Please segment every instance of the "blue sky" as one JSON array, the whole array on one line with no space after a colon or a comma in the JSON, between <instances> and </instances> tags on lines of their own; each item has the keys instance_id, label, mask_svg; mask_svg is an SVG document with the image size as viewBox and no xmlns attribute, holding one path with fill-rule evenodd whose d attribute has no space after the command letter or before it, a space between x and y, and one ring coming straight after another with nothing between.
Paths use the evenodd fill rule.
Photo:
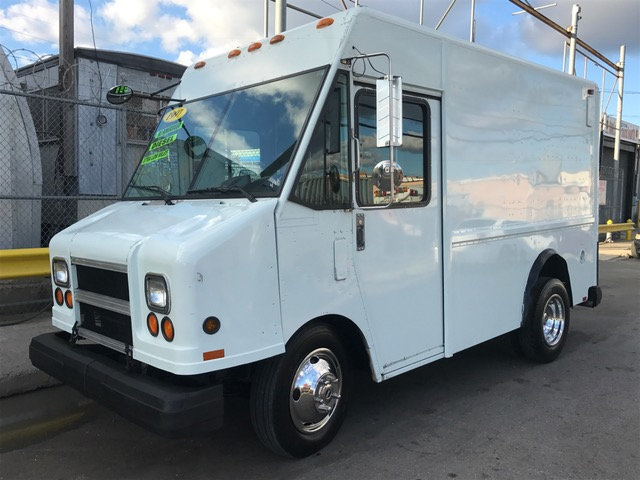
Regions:
<instances>
[{"instance_id":1,"label":"blue sky","mask_svg":"<svg viewBox=\"0 0 640 480\"><path fill-rule=\"evenodd\" d=\"M91 19L97 48L144 54L186 64L224 52L231 48L248 43L263 36L264 0L75 0L75 46L93 46ZM619 45L625 44L627 48L623 118L628 122L640 124L640 0L576 0L583 8L577 35L616 63L619 58ZM518 9L507 0L476 0L476 43L556 69L562 70L563 37L528 15L512 15ZM39 57L58 53L58 2L54 0L0 0L0 42L13 65L29 64ZM458 0L439 30L461 38L469 39L470 0ZM360 4L418 22L421 0L360 0ZM324 15L343 9L341 0L290 0L293 4ZM572 0L555 0L556 6L542 11L562 26L570 25ZM450 0L425 0L425 26L433 27L443 14ZM311 21L311 17L289 10L288 23L289 28ZM602 70L589 62L586 76L602 87ZM615 80L611 74L605 76L605 104ZM577 75L584 76L584 59L578 55L576 66ZM609 115L615 115L616 97L614 93L606 110ZM529 0L533 7L548 4L554 0ZM273 34L273 3L270 4L270 34ZM346 4L353 8L352 0L345 0Z\"/></svg>"}]
</instances>

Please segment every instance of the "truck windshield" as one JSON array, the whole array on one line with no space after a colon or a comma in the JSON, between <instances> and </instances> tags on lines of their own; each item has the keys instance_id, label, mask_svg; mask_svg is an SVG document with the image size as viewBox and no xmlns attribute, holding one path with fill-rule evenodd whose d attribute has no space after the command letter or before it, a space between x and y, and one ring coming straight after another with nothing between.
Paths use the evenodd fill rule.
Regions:
<instances>
[{"instance_id":1,"label":"truck windshield","mask_svg":"<svg viewBox=\"0 0 640 480\"><path fill-rule=\"evenodd\" d=\"M144 155L125 193L124 198L164 198L211 196L223 195L248 198L254 202L256 197L278 195L295 148L327 69L320 69L270 82L168 107L163 112L162 118Z\"/></svg>"}]
</instances>

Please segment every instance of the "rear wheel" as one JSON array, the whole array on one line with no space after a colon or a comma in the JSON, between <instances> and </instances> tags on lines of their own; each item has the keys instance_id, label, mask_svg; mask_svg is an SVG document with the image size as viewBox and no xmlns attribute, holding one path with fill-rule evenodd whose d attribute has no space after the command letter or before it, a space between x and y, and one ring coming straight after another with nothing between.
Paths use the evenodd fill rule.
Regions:
<instances>
[{"instance_id":1,"label":"rear wheel","mask_svg":"<svg viewBox=\"0 0 640 480\"><path fill-rule=\"evenodd\" d=\"M344 418L350 389L351 371L348 357L339 339L327 325L318 324L297 334L289 343L285 354L261 363L254 374L251 392L251 419L258 438L275 453L297 457L304 457L316 452L328 444L336 434Z\"/></svg>"},{"instance_id":2,"label":"rear wheel","mask_svg":"<svg viewBox=\"0 0 640 480\"><path fill-rule=\"evenodd\" d=\"M532 302L528 309L526 316L518 333L518 338L521 350L526 357L537 362L547 363L556 359L564 346L568 335L570 319L570 307L569 298L564 284L556 278L541 277L534 285L531 294Z\"/></svg>"}]
</instances>

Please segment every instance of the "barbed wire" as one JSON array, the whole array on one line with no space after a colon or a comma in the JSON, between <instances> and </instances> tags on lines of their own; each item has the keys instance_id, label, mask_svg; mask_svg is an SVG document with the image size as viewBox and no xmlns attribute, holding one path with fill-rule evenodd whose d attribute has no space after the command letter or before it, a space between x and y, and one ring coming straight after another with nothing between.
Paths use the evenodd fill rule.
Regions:
<instances>
[{"instance_id":1,"label":"barbed wire","mask_svg":"<svg viewBox=\"0 0 640 480\"><path fill-rule=\"evenodd\" d=\"M16 58L22 58L31 61L31 74L33 82L35 83L39 90L43 90L46 87L40 82L43 82L44 78L38 78L37 74L39 71L43 72L41 76L46 75L46 71L45 62L50 58L56 55L48 53L47 54L41 55L30 49L22 47L14 49L11 49L5 45L0 44L0 46L8 59L13 58L15 67L13 66L14 71L30 66L28 64L20 66L20 65ZM4 82L21 91L24 87L20 84L19 77L18 79L18 84L15 84L10 81ZM19 52L24 52L31 55L31 57L23 57L15 54Z\"/></svg>"}]
</instances>

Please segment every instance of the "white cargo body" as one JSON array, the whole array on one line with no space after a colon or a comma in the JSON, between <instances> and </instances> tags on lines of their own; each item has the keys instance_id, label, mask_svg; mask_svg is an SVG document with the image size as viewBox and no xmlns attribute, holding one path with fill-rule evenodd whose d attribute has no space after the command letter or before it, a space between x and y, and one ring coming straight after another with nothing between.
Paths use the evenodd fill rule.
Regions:
<instances>
[{"instance_id":1,"label":"white cargo body","mask_svg":"<svg viewBox=\"0 0 640 480\"><path fill-rule=\"evenodd\" d=\"M323 447L336 434L348 402L351 364L365 363L378 382L514 330L526 355L538 361L553 361L567 338L570 307L580 304L598 305L597 272L598 91L594 84L470 44L365 8L356 8L189 67L173 97L182 100L169 106L122 202L110 206L55 235L50 246L54 275L53 325L71 335L72 344L52 335L34 338L30 353L36 365L139 422L166 433L192 430L196 423L221 423L223 381L240 377L251 382L252 421L261 440L276 452L302 457ZM389 73L402 78L402 146L396 147L391 165L389 147L376 147L376 80ZM102 359L99 348L119 353L128 370ZM169 372L172 387L152 372Z\"/></svg>"}]
</instances>

